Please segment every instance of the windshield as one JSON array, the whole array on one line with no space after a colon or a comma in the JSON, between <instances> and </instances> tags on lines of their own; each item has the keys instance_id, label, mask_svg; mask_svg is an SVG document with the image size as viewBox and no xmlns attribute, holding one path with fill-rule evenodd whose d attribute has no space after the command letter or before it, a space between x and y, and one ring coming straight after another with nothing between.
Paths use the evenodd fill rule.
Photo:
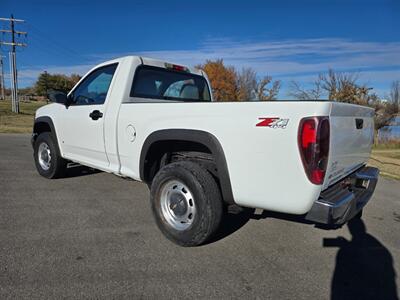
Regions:
<instances>
[{"instance_id":1,"label":"windshield","mask_svg":"<svg viewBox=\"0 0 400 300\"><path fill-rule=\"evenodd\" d=\"M167 100L185 101L194 102L207 102L211 101L208 85L204 77L197 75L181 71L177 71L161 68L149 66L140 66L136 72L130 95L132 97L147 98Z\"/></svg>"}]
</instances>

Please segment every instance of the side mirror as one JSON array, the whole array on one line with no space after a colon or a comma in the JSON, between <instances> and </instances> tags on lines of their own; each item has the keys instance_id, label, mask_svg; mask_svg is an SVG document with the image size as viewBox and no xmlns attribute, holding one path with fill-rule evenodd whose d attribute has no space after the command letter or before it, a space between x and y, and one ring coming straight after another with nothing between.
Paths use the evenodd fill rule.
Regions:
<instances>
[{"instance_id":1,"label":"side mirror","mask_svg":"<svg viewBox=\"0 0 400 300\"><path fill-rule=\"evenodd\" d=\"M67 95L65 92L54 90L50 90L47 95L49 100L52 102L67 105L68 101Z\"/></svg>"}]
</instances>

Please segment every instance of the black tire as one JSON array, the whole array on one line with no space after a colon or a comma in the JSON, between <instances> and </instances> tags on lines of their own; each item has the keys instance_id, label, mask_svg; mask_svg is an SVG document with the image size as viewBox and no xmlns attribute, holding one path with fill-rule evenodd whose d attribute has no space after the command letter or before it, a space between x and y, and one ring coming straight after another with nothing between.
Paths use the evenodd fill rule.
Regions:
<instances>
[{"instance_id":1,"label":"black tire","mask_svg":"<svg viewBox=\"0 0 400 300\"><path fill-rule=\"evenodd\" d=\"M356 219L362 219L363 211L363 209L362 209L353 217Z\"/></svg>"},{"instance_id":2,"label":"black tire","mask_svg":"<svg viewBox=\"0 0 400 300\"><path fill-rule=\"evenodd\" d=\"M167 165L160 170L154 178L151 188L151 201L152 211L158 226L162 233L169 239L175 243L182 246L198 246L208 241L217 230L221 222L223 207L219 188L212 175L199 165L195 163L187 161L179 161ZM161 199L163 190L170 182L179 182L186 186L193 198L195 213L188 228L182 229L178 229L169 223L165 214L162 208ZM171 210L174 209L170 206Z\"/></svg>"},{"instance_id":3,"label":"black tire","mask_svg":"<svg viewBox=\"0 0 400 300\"><path fill-rule=\"evenodd\" d=\"M50 179L64 177L67 166L67 161L61 157L57 144L54 140L53 135L49 132L44 132L39 135L36 140L34 146L34 158L36 167L39 174L44 177ZM49 167L45 168L40 164L39 159L39 149L42 144L47 145L50 152L51 159L49 161Z\"/></svg>"}]
</instances>

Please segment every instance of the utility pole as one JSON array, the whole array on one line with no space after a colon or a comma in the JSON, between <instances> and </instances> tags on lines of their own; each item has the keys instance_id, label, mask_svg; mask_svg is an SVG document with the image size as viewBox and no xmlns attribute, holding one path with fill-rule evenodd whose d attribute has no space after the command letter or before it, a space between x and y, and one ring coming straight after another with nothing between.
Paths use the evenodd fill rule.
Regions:
<instances>
[{"instance_id":1,"label":"utility pole","mask_svg":"<svg viewBox=\"0 0 400 300\"><path fill-rule=\"evenodd\" d=\"M10 30L0 30L0 32L11 33L11 42L6 42L0 41L0 44L7 45L11 46L11 50L9 53L10 72L11 78L11 87L12 93L11 91L12 101L12 112L19 113L18 87L17 69L16 58L16 48L17 46L25 48L26 44L16 42L15 35L17 33L19 37L22 34L26 36L28 32L16 31L15 28L15 23L20 22L24 22L24 20L16 19L11 14L11 18L0 18L0 21L10 21Z\"/></svg>"},{"instance_id":2,"label":"utility pole","mask_svg":"<svg viewBox=\"0 0 400 300\"><path fill-rule=\"evenodd\" d=\"M44 79L45 90L46 98L46 103L48 103L48 95L47 97L48 93L48 74L46 70L44 72L44 77L43 75Z\"/></svg>"},{"instance_id":3,"label":"utility pole","mask_svg":"<svg viewBox=\"0 0 400 300\"><path fill-rule=\"evenodd\" d=\"M5 90L4 79L4 67L3 58L4 56L0 54L0 70L1 68L0 74L1 78L0 81L1 89L0 100L5 100L5 93L4 88Z\"/></svg>"}]
</instances>

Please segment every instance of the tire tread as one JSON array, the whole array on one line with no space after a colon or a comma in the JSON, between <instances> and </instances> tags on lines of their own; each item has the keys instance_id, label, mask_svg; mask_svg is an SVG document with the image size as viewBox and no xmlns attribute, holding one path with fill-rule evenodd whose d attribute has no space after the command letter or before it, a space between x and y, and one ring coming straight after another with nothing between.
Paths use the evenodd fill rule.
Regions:
<instances>
[{"instance_id":1,"label":"tire tread","mask_svg":"<svg viewBox=\"0 0 400 300\"><path fill-rule=\"evenodd\" d=\"M222 216L222 211L223 207L219 188L212 175L199 165L193 162L187 161L179 161L167 165L158 172L154 178L151 190L151 197L153 212L156 218L157 224L160 229L164 234L168 238L174 242L182 246L197 246L207 241L218 229ZM166 177L173 173L180 172L182 169L194 179L196 180L204 194L205 205L204 214L199 224L198 228L196 228L190 238L184 237L178 238L168 230L168 227L158 218L154 198L161 181Z\"/></svg>"}]
</instances>

